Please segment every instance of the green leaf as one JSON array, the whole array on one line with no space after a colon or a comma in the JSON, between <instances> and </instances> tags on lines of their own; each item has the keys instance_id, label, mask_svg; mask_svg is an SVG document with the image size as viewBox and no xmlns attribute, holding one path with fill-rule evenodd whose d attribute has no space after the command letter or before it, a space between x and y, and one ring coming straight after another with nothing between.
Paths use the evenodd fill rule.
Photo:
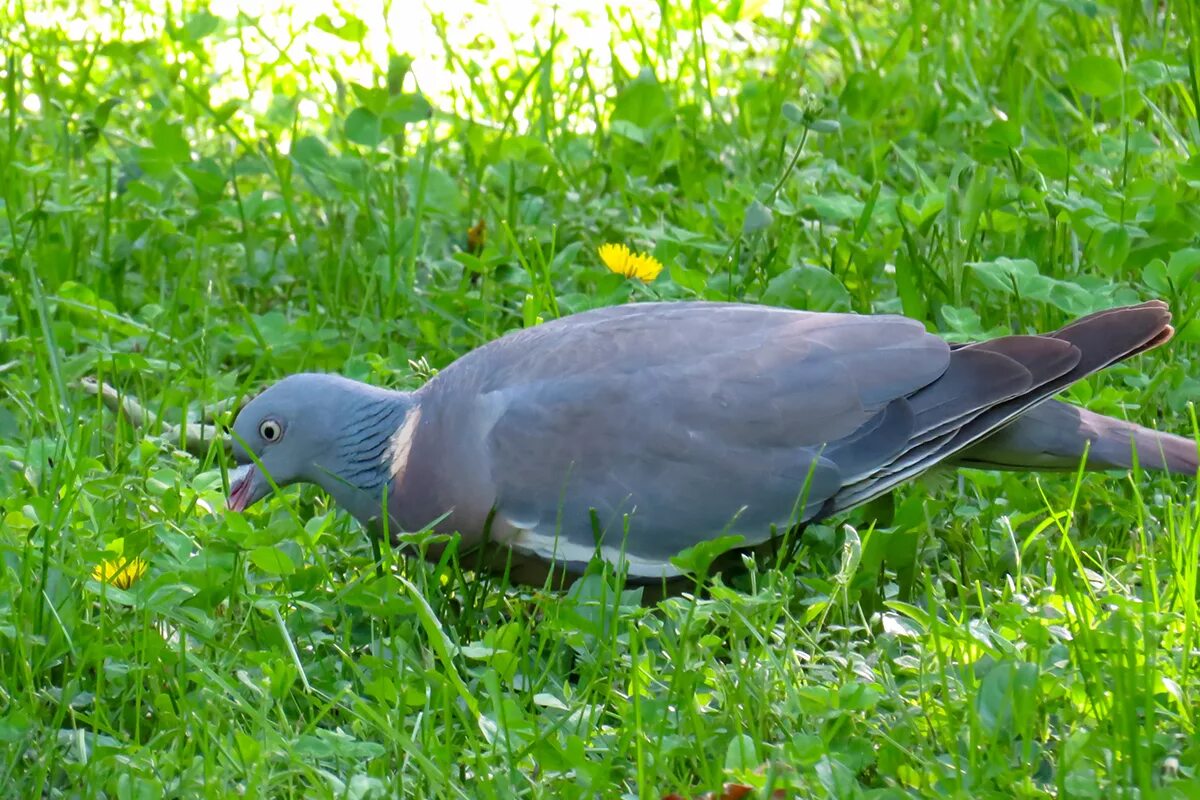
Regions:
<instances>
[{"instance_id":1,"label":"green leaf","mask_svg":"<svg viewBox=\"0 0 1200 800\"><path fill-rule=\"evenodd\" d=\"M671 563L682 570L693 574L702 575L707 573L714 561L722 555L740 546L744 540L743 535L724 535L711 539L701 541L691 547L685 549L670 559Z\"/></svg>"},{"instance_id":2,"label":"green leaf","mask_svg":"<svg viewBox=\"0 0 1200 800\"><path fill-rule=\"evenodd\" d=\"M219 166L213 159L205 157L190 165L186 165L181 169L192 183L200 198L207 202L211 202L221 195L226 183L226 177Z\"/></svg>"},{"instance_id":3,"label":"green leaf","mask_svg":"<svg viewBox=\"0 0 1200 800\"><path fill-rule=\"evenodd\" d=\"M194 44L218 30L222 19L214 15L207 10L201 10L190 15L178 35L178 40L190 44Z\"/></svg>"},{"instance_id":4,"label":"green leaf","mask_svg":"<svg viewBox=\"0 0 1200 800\"><path fill-rule=\"evenodd\" d=\"M112 110L120 101L118 98L108 98L97 105L96 109L93 114L93 119L94 123L98 129L104 129Z\"/></svg>"},{"instance_id":5,"label":"green leaf","mask_svg":"<svg viewBox=\"0 0 1200 800\"><path fill-rule=\"evenodd\" d=\"M1171 254L1167 267L1167 274L1177 288L1181 288L1193 279L1200 267L1200 248L1185 248Z\"/></svg>"},{"instance_id":6,"label":"green leaf","mask_svg":"<svg viewBox=\"0 0 1200 800\"><path fill-rule=\"evenodd\" d=\"M755 198L750 204L745 211L742 234L748 235L768 227L773 221L773 215L770 209Z\"/></svg>"},{"instance_id":7,"label":"green leaf","mask_svg":"<svg viewBox=\"0 0 1200 800\"><path fill-rule=\"evenodd\" d=\"M851 73L847 78L839 100L839 107L851 117L865 121L871 119L886 102L888 97L888 91L879 77L874 71Z\"/></svg>"},{"instance_id":8,"label":"green leaf","mask_svg":"<svg viewBox=\"0 0 1200 800\"><path fill-rule=\"evenodd\" d=\"M610 129L613 134L630 140L638 144L647 144L651 138L647 132L641 127L634 123L627 120L613 120L610 125Z\"/></svg>"},{"instance_id":9,"label":"green leaf","mask_svg":"<svg viewBox=\"0 0 1200 800\"><path fill-rule=\"evenodd\" d=\"M1035 263L1027 259L1011 259L1004 256L991 261L970 262L966 265L973 269L984 285L993 290L1008 294L1016 292L1027 295L1032 289L1032 282L1041 277Z\"/></svg>"},{"instance_id":10,"label":"green leaf","mask_svg":"<svg viewBox=\"0 0 1200 800\"><path fill-rule=\"evenodd\" d=\"M1150 88L1171 82L1175 80L1183 80L1186 76L1186 68L1181 69L1181 74L1172 76L1172 69L1161 62L1156 60L1136 61L1130 65L1128 73L1133 84L1143 89Z\"/></svg>"},{"instance_id":11,"label":"green leaf","mask_svg":"<svg viewBox=\"0 0 1200 800\"><path fill-rule=\"evenodd\" d=\"M346 118L344 128L347 139L356 144L371 148L376 147L382 140L382 131L379 118L369 110L362 106L353 110Z\"/></svg>"},{"instance_id":12,"label":"green leaf","mask_svg":"<svg viewBox=\"0 0 1200 800\"><path fill-rule=\"evenodd\" d=\"M234 732L234 743L237 749L238 755L243 763L250 764L257 762L261 754L262 745L252 736L246 734L239 730Z\"/></svg>"},{"instance_id":13,"label":"green leaf","mask_svg":"<svg viewBox=\"0 0 1200 800\"><path fill-rule=\"evenodd\" d=\"M323 142L315 136L305 136L295 141L289 154L293 160L304 167L322 170L327 166L330 159L329 153Z\"/></svg>"},{"instance_id":14,"label":"green leaf","mask_svg":"<svg viewBox=\"0 0 1200 800\"><path fill-rule=\"evenodd\" d=\"M441 215L451 216L459 213L464 200L464 194L460 185L447 172L435 167L431 167L424 173L424 202L427 209ZM405 176L411 198L416 198L421 188L422 174L420 170L414 169Z\"/></svg>"},{"instance_id":15,"label":"green leaf","mask_svg":"<svg viewBox=\"0 0 1200 800\"><path fill-rule=\"evenodd\" d=\"M566 273L569 269L577 260L578 254L583 248L583 242L576 241L569 244L561 249L554 257L551 262L550 271L552 275L557 275Z\"/></svg>"},{"instance_id":16,"label":"green leaf","mask_svg":"<svg viewBox=\"0 0 1200 800\"><path fill-rule=\"evenodd\" d=\"M396 95L401 92L405 78L409 73L413 64L413 58L407 55L392 54L389 58L387 72L387 86L390 94Z\"/></svg>"},{"instance_id":17,"label":"green leaf","mask_svg":"<svg viewBox=\"0 0 1200 800\"><path fill-rule=\"evenodd\" d=\"M751 771L761 764L754 739L747 734L740 734L732 737L726 749L724 768L730 771Z\"/></svg>"},{"instance_id":18,"label":"green leaf","mask_svg":"<svg viewBox=\"0 0 1200 800\"><path fill-rule=\"evenodd\" d=\"M181 124L169 122L160 118L151 126L150 137L156 156L166 161L174 163L181 163L187 161L190 157L190 147L183 133Z\"/></svg>"},{"instance_id":19,"label":"green leaf","mask_svg":"<svg viewBox=\"0 0 1200 800\"><path fill-rule=\"evenodd\" d=\"M792 738L789 752L798 762L801 766L810 767L829 751L821 736L813 734L799 733Z\"/></svg>"},{"instance_id":20,"label":"green leaf","mask_svg":"<svg viewBox=\"0 0 1200 800\"><path fill-rule=\"evenodd\" d=\"M896 281L897 292L901 300L901 306L905 315L919 320L926 320L928 313L928 306L926 298L919 285L917 278L920 267L914 266L910 258L902 254L896 261L894 274Z\"/></svg>"},{"instance_id":21,"label":"green leaf","mask_svg":"<svg viewBox=\"0 0 1200 800\"><path fill-rule=\"evenodd\" d=\"M783 104L781 109L783 117L790 122L799 125L805 124L806 120L806 115L803 109L797 103L788 101Z\"/></svg>"},{"instance_id":22,"label":"green leaf","mask_svg":"<svg viewBox=\"0 0 1200 800\"><path fill-rule=\"evenodd\" d=\"M618 94L614 101L611 122L624 121L644 130L653 128L669 119L671 114L668 95L651 68L644 68L635 79L625 86Z\"/></svg>"},{"instance_id":23,"label":"green leaf","mask_svg":"<svg viewBox=\"0 0 1200 800\"><path fill-rule=\"evenodd\" d=\"M1075 60L1068 70L1067 77L1071 86L1080 92L1099 97L1115 94L1121 87L1123 74L1120 66L1114 59L1099 55L1088 55Z\"/></svg>"},{"instance_id":24,"label":"green leaf","mask_svg":"<svg viewBox=\"0 0 1200 800\"><path fill-rule=\"evenodd\" d=\"M819 219L835 222L857 221L863 210L864 202L855 197L844 194L825 194L821 195L804 195L801 199L803 203L810 207Z\"/></svg>"},{"instance_id":25,"label":"green leaf","mask_svg":"<svg viewBox=\"0 0 1200 800\"><path fill-rule=\"evenodd\" d=\"M1000 732L1011 717L1011 692L1012 664L1005 662L994 665L981 682L975 702L980 722L986 732L994 735Z\"/></svg>"},{"instance_id":26,"label":"green leaf","mask_svg":"<svg viewBox=\"0 0 1200 800\"><path fill-rule=\"evenodd\" d=\"M698 295L704 295L707 283L707 277L703 272L686 268L677 261L669 264L669 274L672 281L682 287Z\"/></svg>"},{"instance_id":27,"label":"green leaf","mask_svg":"<svg viewBox=\"0 0 1200 800\"><path fill-rule=\"evenodd\" d=\"M1091 291L1073 282L1054 279L1040 274L1037 265L1027 259L1011 259L1002 257L991 261L967 262L983 284L994 291L1028 300L1047 302L1071 314L1085 313L1094 309L1097 299Z\"/></svg>"},{"instance_id":28,"label":"green leaf","mask_svg":"<svg viewBox=\"0 0 1200 800\"><path fill-rule=\"evenodd\" d=\"M1061 148L1031 147L1022 150L1022 156L1032 162L1046 177L1057 180L1065 179L1068 174L1070 161L1065 150Z\"/></svg>"},{"instance_id":29,"label":"green leaf","mask_svg":"<svg viewBox=\"0 0 1200 800\"><path fill-rule=\"evenodd\" d=\"M402 126L408 124L425 121L433 115L433 108L426 98L420 93L407 93L397 95L389 99L383 112L385 120Z\"/></svg>"},{"instance_id":30,"label":"green leaf","mask_svg":"<svg viewBox=\"0 0 1200 800\"><path fill-rule=\"evenodd\" d=\"M345 21L341 24L336 24L329 15L325 14L318 16L314 23L318 29L336 36L348 42L361 43L365 37L367 30L366 24L359 18L339 8L339 14Z\"/></svg>"},{"instance_id":31,"label":"green leaf","mask_svg":"<svg viewBox=\"0 0 1200 800\"><path fill-rule=\"evenodd\" d=\"M241 106L241 102L236 99L232 99L213 109L213 120L218 124L225 124Z\"/></svg>"},{"instance_id":32,"label":"green leaf","mask_svg":"<svg viewBox=\"0 0 1200 800\"><path fill-rule=\"evenodd\" d=\"M882 691L875 685L852 680L841 686L838 691L838 708L860 711L869 710L877 706L883 697Z\"/></svg>"},{"instance_id":33,"label":"green leaf","mask_svg":"<svg viewBox=\"0 0 1200 800\"><path fill-rule=\"evenodd\" d=\"M549 154L545 144L530 136L522 135L505 138L500 144L498 154L500 159L507 160L522 161L528 163L551 163L546 160Z\"/></svg>"},{"instance_id":34,"label":"green leaf","mask_svg":"<svg viewBox=\"0 0 1200 800\"><path fill-rule=\"evenodd\" d=\"M94 320L98 326L114 330L124 335L132 336L146 333L146 328L117 311L115 306L109 301L96 295L88 286L71 281L65 281L59 288L57 297L67 302L71 314Z\"/></svg>"},{"instance_id":35,"label":"green leaf","mask_svg":"<svg viewBox=\"0 0 1200 800\"><path fill-rule=\"evenodd\" d=\"M1200 188L1200 152L1190 158L1187 162L1179 163L1175 166L1180 177L1193 188Z\"/></svg>"},{"instance_id":36,"label":"green leaf","mask_svg":"<svg viewBox=\"0 0 1200 800\"><path fill-rule=\"evenodd\" d=\"M1089 313L1095 309L1097 298L1095 293L1073 282L1046 279L1043 290L1035 292L1031 294L1034 298L1048 303L1072 315L1079 315Z\"/></svg>"},{"instance_id":37,"label":"green leaf","mask_svg":"<svg viewBox=\"0 0 1200 800\"><path fill-rule=\"evenodd\" d=\"M351 82L350 88L359 105L378 115L382 114L390 98L389 94L384 88L364 85L357 82Z\"/></svg>"},{"instance_id":38,"label":"green leaf","mask_svg":"<svg viewBox=\"0 0 1200 800\"><path fill-rule=\"evenodd\" d=\"M295 566L290 556L279 548L270 546L261 546L250 551L249 556L252 563L261 571L272 575L292 575L295 571Z\"/></svg>"},{"instance_id":39,"label":"green leaf","mask_svg":"<svg viewBox=\"0 0 1200 800\"><path fill-rule=\"evenodd\" d=\"M1110 274L1120 271L1125 265L1132 247L1131 235L1125 226L1117 225L1112 225L1101 234L1095 248L1095 255L1098 265Z\"/></svg>"},{"instance_id":40,"label":"green leaf","mask_svg":"<svg viewBox=\"0 0 1200 800\"><path fill-rule=\"evenodd\" d=\"M850 770L838 759L825 755L819 759L813 770L822 787L829 797L842 798L855 796L855 791L858 787L854 773Z\"/></svg>"},{"instance_id":41,"label":"green leaf","mask_svg":"<svg viewBox=\"0 0 1200 800\"><path fill-rule=\"evenodd\" d=\"M1015 715L1019 718L1024 710L1023 706L1029 706L1036 698L1034 692L1037 676L1037 668L1034 664L1005 661L995 665L983 678L976 696L976 706L981 724L985 731L995 736L1002 735L1010 729Z\"/></svg>"},{"instance_id":42,"label":"green leaf","mask_svg":"<svg viewBox=\"0 0 1200 800\"><path fill-rule=\"evenodd\" d=\"M1171 294L1171 286L1169 282L1166 264L1160 259L1156 259L1150 261L1142 270L1142 279L1146 286L1156 293L1165 296Z\"/></svg>"},{"instance_id":43,"label":"green leaf","mask_svg":"<svg viewBox=\"0 0 1200 800\"><path fill-rule=\"evenodd\" d=\"M807 264L792 267L771 279L761 299L765 304L819 311L850 311L850 296L843 284L828 270Z\"/></svg>"}]
</instances>

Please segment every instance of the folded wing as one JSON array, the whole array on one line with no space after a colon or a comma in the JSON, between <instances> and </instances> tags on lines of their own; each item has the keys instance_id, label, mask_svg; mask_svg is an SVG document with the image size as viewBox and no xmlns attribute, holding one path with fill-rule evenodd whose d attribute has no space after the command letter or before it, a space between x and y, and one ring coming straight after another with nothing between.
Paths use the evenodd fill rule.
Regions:
<instances>
[{"instance_id":1,"label":"folded wing","mask_svg":"<svg viewBox=\"0 0 1200 800\"><path fill-rule=\"evenodd\" d=\"M865 502L983 438L1084 374L1153 344L1170 318L1162 304L1145 304L1110 319L1081 320L1053 335L1010 337L952 348L915 321L899 317L820 314L731 304L675 303L623 306L566 318L502 340L457 365L478 387L481 408L494 421L485 439L499 518L513 533L515 548L568 564L585 562L596 552L627 560L631 575L652 578L678 573L668 560L680 550L725 532L741 534L750 546L790 527Z\"/></svg>"}]
</instances>

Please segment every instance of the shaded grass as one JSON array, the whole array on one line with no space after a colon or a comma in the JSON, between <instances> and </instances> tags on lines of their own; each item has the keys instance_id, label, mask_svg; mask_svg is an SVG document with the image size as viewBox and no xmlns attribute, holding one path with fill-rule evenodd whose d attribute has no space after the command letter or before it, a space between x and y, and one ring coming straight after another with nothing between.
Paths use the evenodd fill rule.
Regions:
<instances>
[{"instance_id":1,"label":"shaded grass","mask_svg":"<svg viewBox=\"0 0 1200 800\"><path fill-rule=\"evenodd\" d=\"M732 781L809 796L1190 796L1196 792L1197 504L1192 483L1140 476L1028 477L971 472L902 489L893 510L874 508L808 531L796 557L776 570L759 564L737 586L644 609L597 573L562 597L506 588L445 563L425 566L385 552L381 572L364 537L313 491L292 492L245 517L223 515L223 459L130 427L74 385L87 374L117 385L170 421L299 369L324 369L408 389L463 352L510 329L589 307L649 297L735 298L818 309L906 312L955 339L1049 328L1090 309L1157 296L1171 302L1181 334L1174 343L1070 390L1091 408L1185 432L1193 427L1197 194L1199 19L1189 4L1098 6L1086 3L914 2L902 9L788 3L776 20L697 0L659 13L610 11L610 54L576 48L566 18L541 24L545 35L492 50L442 21L442 57L467 82L427 101L399 53L368 56L337 36L248 60L239 74L213 80L217 43L288 39L250 16L220 21L182 3L147 35L126 17L111 35L71 37L39 21L29 3L3 9L0 254L0 780L16 796L634 796L695 793ZM593 253L606 240L651 249L669 268L647 288L606 273ZM115 545L149 560L150 572L125 592L90 575ZM266 107L226 99L230 81L268 94ZM485 220L486 244L469 252L466 231Z\"/></svg>"}]
</instances>

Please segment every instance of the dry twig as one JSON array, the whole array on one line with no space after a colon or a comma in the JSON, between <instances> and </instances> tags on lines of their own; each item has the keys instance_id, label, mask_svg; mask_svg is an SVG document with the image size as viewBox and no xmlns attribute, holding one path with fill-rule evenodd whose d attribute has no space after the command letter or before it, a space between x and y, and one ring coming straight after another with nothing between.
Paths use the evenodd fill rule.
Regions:
<instances>
[{"instance_id":1,"label":"dry twig","mask_svg":"<svg viewBox=\"0 0 1200 800\"><path fill-rule=\"evenodd\" d=\"M221 435L219 427L212 423L236 404L238 398L230 398L203 408L200 422L189 421L180 426L166 421L144 407L133 397L121 394L117 389L92 377L84 377L79 384L80 388L92 395L99 395L104 405L115 413L123 416L134 428L146 430L160 429L162 438L177 443L182 441L185 450L198 458L206 457L212 442L217 439L227 450L230 445L229 437Z\"/></svg>"}]
</instances>

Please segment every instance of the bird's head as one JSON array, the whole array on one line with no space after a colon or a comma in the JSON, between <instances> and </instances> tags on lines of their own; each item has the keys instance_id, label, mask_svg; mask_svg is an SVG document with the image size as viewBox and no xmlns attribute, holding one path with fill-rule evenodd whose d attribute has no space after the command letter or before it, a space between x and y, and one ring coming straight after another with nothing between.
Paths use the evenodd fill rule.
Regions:
<instances>
[{"instance_id":1,"label":"bird's head","mask_svg":"<svg viewBox=\"0 0 1200 800\"><path fill-rule=\"evenodd\" d=\"M305 373L283 378L249 401L239 412L232 427L232 451L239 468L230 473L229 509L240 512L269 495L274 488L300 482L317 483L338 496L346 487L367 488L379 481L370 459L382 457L381 446L403 418L404 396L334 375Z\"/></svg>"}]
</instances>

